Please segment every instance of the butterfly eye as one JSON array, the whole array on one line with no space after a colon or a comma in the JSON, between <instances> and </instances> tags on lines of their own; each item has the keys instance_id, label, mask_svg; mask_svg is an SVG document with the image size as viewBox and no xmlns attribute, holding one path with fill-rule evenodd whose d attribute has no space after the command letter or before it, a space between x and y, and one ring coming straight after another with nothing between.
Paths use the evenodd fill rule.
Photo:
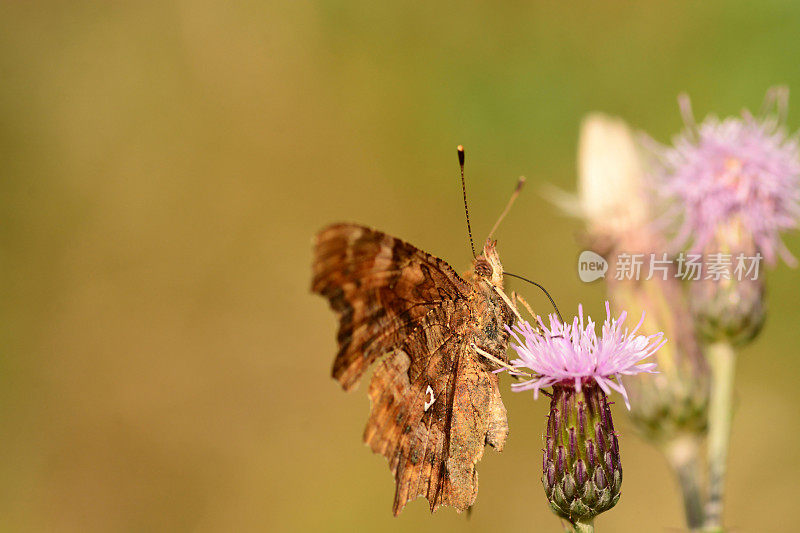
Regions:
<instances>
[{"instance_id":1,"label":"butterfly eye","mask_svg":"<svg viewBox=\"0 0 800 533\"><path fill-rule=\"evenodd\" d=\"M493 270L490 264L485 260L481 259L476 262L475 267L475 273L480 276L485 277L491 277Z\"/></svg>"}]
</instances>

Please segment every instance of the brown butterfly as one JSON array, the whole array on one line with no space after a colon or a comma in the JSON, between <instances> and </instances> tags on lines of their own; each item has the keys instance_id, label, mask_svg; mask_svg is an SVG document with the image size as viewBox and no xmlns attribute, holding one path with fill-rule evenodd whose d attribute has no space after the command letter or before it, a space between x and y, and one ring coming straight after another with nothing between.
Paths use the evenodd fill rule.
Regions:
<instances>
[{"instance_id":1,"label":"brown butterfly","mask_svg":"<svg viewBox=\"0 0 800 533\"><path fill-rule=\"evenodd\" d=\"M509 338L504 325L513 323L518 311L503 291L503 271L494 242L488 239L481 254L474 258L472 270L460 277L446 262L392 236L370 228L351 224L336 224L319 231L314 246L312 291L326 297L339 318L338 351L332 373L346 391L353 389L369 366L378 362L369 387L371 409L363 440L376 452L387 458L396 483L393 511L396 517L408 501L425 495L432 511L447 504L463 512L476 500L478 482L475 467L487 444L501 451L508 433L506 412L498 387L497 369L507 365L506 350ZM459 157L463 173L463 149L459 146Z\"/></svg>"}]
</instances>

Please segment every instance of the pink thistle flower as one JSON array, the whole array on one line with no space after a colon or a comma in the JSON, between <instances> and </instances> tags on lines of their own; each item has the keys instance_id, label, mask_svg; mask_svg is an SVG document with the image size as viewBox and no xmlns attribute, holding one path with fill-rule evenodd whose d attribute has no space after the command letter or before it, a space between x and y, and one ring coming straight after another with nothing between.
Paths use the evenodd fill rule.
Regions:
<instances>
[{"instance_id":1,"label":"pink thistle flower","mask_svg":"<svg viewBox=\"0 0 800 533\"><path fill-rule=\"evenodd\" d=\"M680 246L690 242L691 252L700 253L713 238L718 228L735 219L739 220L769 264L774 264L778 254L790 265L797 263L779 237L781 232L797 228L800 217L800 146L796 135L789 136L784 123L785 109L788 103L788 90L777 88L767 93L765 110L775 106L776 110L756 118L746 110L738 117L721 120L711 115L698 125L694 123L688 98L683 96L680 102L687 128L675 138L670 148L651 143L658 160L656 169L660 191L675 209L681 224L675 242Z\"/></svg>"},{"instance_id":2,"label":"pink thistle flower","mask_svg":"<svg viewBox=\"0 0 800 533\"><path fill-rule=\"evenodd\" d=\"M605 302L607 316L602 328L602 334L598 337L594 323L589 316L585 325L582 306L578 307L578 314L571 323L561 323L555 315L551 313L549 329L538 319L541 332L526 321L518 322L512 328L506 327L514 339L512 347L520 357L510 363L517 368L528 368L536 374L535 378L522 383L512 384L512 390L519 392L533 389L535 399L540 389L556 385L573 386L578 393L584 385L596 382L606 395L613 389L621 393L629 410L630 405L627 393L619 378L623 375L632 375L640 373L655 373L656 364L640 362L652 355L666 343L662 333L646 336L636 334L644 320L644 312L638 325L630 332L622 327L627 315L625 311L617 318L612 320L609 303Z\"/></svg>"}]
</instances>

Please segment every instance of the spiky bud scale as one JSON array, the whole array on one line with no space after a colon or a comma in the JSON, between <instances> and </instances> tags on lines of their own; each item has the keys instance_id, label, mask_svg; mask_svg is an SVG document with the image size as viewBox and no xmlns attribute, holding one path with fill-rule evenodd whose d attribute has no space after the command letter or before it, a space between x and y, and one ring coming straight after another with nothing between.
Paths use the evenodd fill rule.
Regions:
<instances>
[{"instance_id":1,"label":"spiky bud scale","mask_svg":"<svg viewBox=\"0 0 800 533\"><path fill-rule=\"evenodd\" d=\"M618 441L615 433L610 409L606 395L597 384L587 382L579 391L572 385L554 385L552 394L545 441L542 482L552 510L559 516L574 523L590 521L599 514L615 506L620 497L622 474Z\"/></svg>"}]
</instances>

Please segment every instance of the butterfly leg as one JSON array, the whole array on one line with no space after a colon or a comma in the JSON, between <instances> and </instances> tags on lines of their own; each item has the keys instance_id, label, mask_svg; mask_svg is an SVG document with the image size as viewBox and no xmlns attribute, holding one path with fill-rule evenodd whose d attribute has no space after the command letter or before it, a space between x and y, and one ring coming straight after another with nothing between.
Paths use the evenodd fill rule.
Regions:
<instances>
[{"instance_id":1,"label":"butterfly leg","mask_svg":"<svg viewBox=\"0 0 800 533\"><path fill-rule=\"evenodd\" d=\"M499 366L508 371L514 375L520 375L531 376L526 372L521 371L510 364L504 362L490 353L480 348L477 345L473 344L470 346L480 355Z\"/></svg>"},{"instance_id":2,"label":"butterfly leg","mask_svg":"<svg viewBox=\"0 0 800 533\"><path fill-rule=\"evenodd\" d=\"M537 317L532 308L528 303L521 295L515 294L515 296L524 307L535 320Z\"/></svg>"},{"instance_id":3,"label":"butterfly leg","mask_svg":"<svg viewBox=\"0 0 800 533\"><path fill-rule=\"evenodd\" d=\"M534 320L532 326L536 331L541 333L538 326L538 322L539 316L534 312L532 308L525 299L514 291L512 291L512 301L516 306L517 300L521 303L531 316Z\"/></svg>"},{"instance_id":4,"label":"butterfly leg","mask_svg":"<svg viewBox=\"0 0 800 533\"><path fill-rule=\"evenodd\" d=\"M514 303L512 302L501 288L493 285L493 288L510 308L518 319L522 321L522 318Z\"/></svg>"}]
</instances>

